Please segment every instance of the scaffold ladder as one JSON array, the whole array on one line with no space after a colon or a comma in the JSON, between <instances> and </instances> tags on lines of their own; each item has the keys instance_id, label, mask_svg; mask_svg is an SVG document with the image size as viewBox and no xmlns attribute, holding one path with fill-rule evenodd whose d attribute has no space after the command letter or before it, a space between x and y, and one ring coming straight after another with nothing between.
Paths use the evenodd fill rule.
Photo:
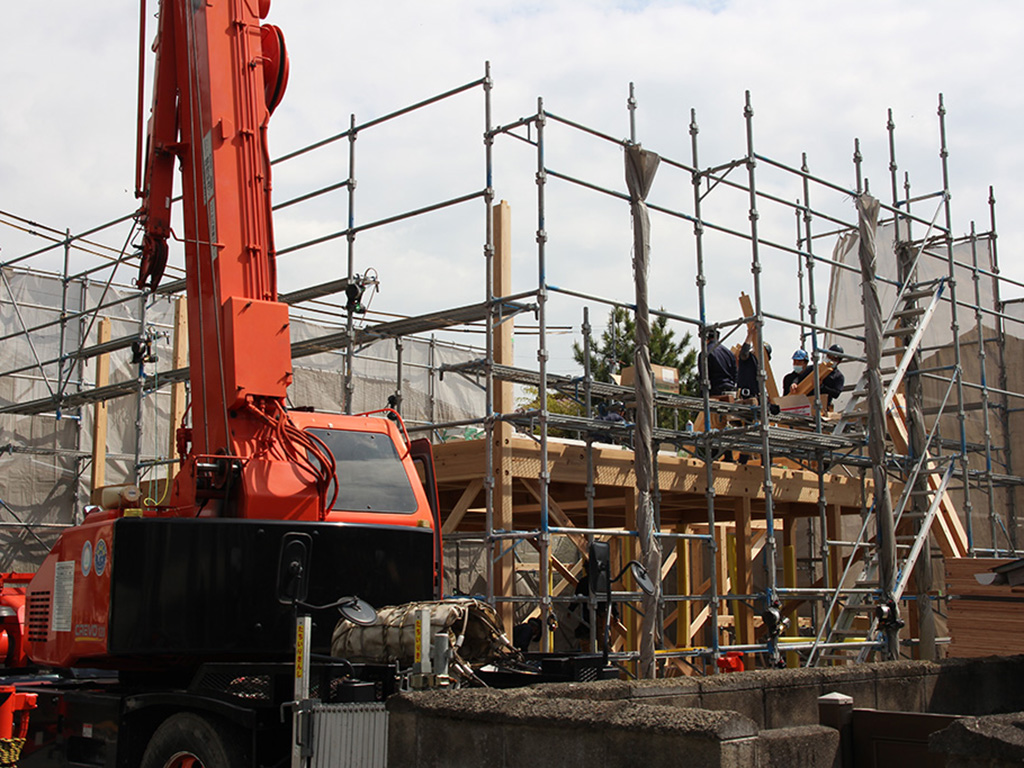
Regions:
<instances>
[{"instance_id":1,"label":"scaffold ladder","mask_svg":"<svg viewBox=\"0 0 1024 768\"><path fill-rule=\"evenodd\" d=\"M921 283L906 283L900 291L883 327L882 335L885 343L882 352L883 359L896 357L900 360L893 368L884 368L880 371L885 389L883 410L888 410L897 394L914 355L920 347L925 332L941 299L946 282L945 277ZM843 433L852 423L861 421L867 414L868 376L866 370L857 382L833 432L838 435Z\"/></svg>"}]
</instances>

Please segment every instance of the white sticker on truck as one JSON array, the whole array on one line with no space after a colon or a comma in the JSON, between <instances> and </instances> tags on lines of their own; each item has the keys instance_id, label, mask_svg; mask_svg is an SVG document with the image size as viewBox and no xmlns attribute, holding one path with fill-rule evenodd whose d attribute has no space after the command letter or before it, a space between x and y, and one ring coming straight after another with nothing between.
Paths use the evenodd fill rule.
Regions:
<instances>
[{"instance_id":1,"label":"white sticker on truck","mask_svg":"<svg viewBox=\"0 0 1024 768\"><path fill-rule=\"evenodd\" d=\"M72 609L76 564L74 560L58 562L55 567L54 580L54 590L51 617L51 632L70 632L72 628Z\"/></svg>"}]
</instances>

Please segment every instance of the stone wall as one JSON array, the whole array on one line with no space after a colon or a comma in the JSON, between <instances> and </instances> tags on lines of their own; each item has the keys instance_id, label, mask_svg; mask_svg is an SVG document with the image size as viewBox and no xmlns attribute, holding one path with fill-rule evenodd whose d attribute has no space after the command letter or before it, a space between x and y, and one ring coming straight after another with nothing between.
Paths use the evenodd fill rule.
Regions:
<instances>
[{"instance_id":1,"label":"stone wall","mask_svg":"<svg viewBox=\"0 0 1024 768\"><path fill-rule=\"evenodd\" d=\"M469 690L404 694L389 700L389 765L407 768L544 765L575 766L678 766L680 755L687 755L687 766L739 766L760 768L833 766L839 751L839 732L818 724L818 697L834 691L851 697L858 708L980 716L1024 710L1024 656L935 662L896 662L816 669L754 671L701 678L538 685L514 690Z\"/></svg>"}]
</instances>

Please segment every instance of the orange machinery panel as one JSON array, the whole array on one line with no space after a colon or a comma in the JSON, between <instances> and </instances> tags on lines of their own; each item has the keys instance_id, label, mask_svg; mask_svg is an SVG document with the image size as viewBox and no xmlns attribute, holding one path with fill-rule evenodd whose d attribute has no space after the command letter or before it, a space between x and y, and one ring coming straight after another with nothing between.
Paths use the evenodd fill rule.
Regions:
<instances>
[{"instance_id":1,"label":"orange machinery panel","mask_svg":"<svg viewBox=\"0 0 1024 768\"><path fill-rule=\"evenodd\" d=\"M291 383L292 375L288 306L282 303L231 296L225 302L223 308L224 321L225 399L231 408L242 404L247 396L285 399L287 386Z\"/></svg>"}]
</instances>

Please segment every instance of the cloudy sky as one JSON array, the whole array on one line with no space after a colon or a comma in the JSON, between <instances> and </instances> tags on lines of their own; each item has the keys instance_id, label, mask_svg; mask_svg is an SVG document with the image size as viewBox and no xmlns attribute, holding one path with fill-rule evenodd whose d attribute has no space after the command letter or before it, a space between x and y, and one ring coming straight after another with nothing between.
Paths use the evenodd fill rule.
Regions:
<instances>
[{"instance_id":1,"label":"cloudy sky","mask_svg":"<svg viewBox=\"0 0 1024 768\"><path fill-rule=\"evenodd\" d=\"M853 139L859 137L872 192L889 203L887 108L893 108L900 178L908 171L914 196L941 189L937 108L939 92L945 95L954 232L988 228L988 185L996 187L1003 273L1024 281L1018 253L1024 245L1024 88L1024 6L1017 0L866 0L854 4L820 0L549 0L545 2L274 0L269 20L283 28L292 55L291 83L271 126L272 154L280 155L346 129L353 113L358 124L478 78L490 60L494 79L493 121L501 125L536 112L538 96L547 110L617 138L629 137L628 86L635 82L637 140L667 158L690 163L689 110L697 110L701 166L720 165L746 153L744 91L752 92L755 148L761 154L794 166L806 151L811 170L846 188L854 188ZM138 2L122 0L85 4L68 0L22 3L6 0L0 11L0 262L43 244L12 226L11 214L61 230L81 231L133 211ZM356 220L360 224L480 190L485 185L483 92L478 88L409 117L361 134L357 146ZM377 269L382 287L371 308L398 314L415 314L483 299L483 203L475 201L357 238L356 270ZM546 278L551 284L623 301L632 300L628 205L552 178L548 185ZM535 149L522 141L504 137L495 143L494 189L513 205L516 291L537 287ZM692 225L656 213L653 218L652 302L682 316L697 317ZM546 167L616 190L623 190L621 147L548 122ZM749 245L732 236L707 238L710 318L737 317L739 291L752 292ZM278 201L342 179L348 175L348 143L340 142L276 169L275 190ZM348 198L338 191L309 205L285 209L277 218L278 246L284 248L344 228ZM292 289L346 273L344 240L282 256L282 288ZM795 257L763 249L765 306L780 315L798 315ZM649 200L692 213L690 176L663 163ZM736 230L749 230L745 197L719 188L705 197L706 218ZM794 214L765 203L760 224L764 236L792 246L795 238ZM801 197L800 183L761 164L758 185L786 201ZM550 324L578 327L584 303L559 297L551 303ZM853 203L842 193L816 189L811 204L849 219ZM552 368L574 371L566 334L553 344ZM534 361L531 336L516 340L520 365ZM772 328L777 347L797 345L794 329ZM936 211L932 200L913 209L927 219ZM118 248L123 231L100 236ZM607 311L592 304L595 322Z\"/></svg>"}]
</instances>

